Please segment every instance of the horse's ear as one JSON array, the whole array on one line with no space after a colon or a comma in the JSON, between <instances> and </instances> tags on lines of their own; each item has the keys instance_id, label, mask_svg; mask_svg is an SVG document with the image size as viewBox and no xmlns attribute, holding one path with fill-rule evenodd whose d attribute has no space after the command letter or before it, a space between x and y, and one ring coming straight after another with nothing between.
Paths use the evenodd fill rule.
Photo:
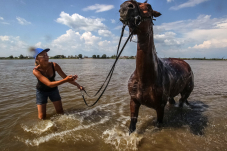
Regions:
<instances>
[{"instance_id":1,"label":"horse's ear","mask_svg":"<svg viewBox=\"0 0 227 151\"><path fill-rule=\"evenodd\" d=\"M153 15L154 17L158 17L162 15L161 13L153 10L152 16Z\"/></svg>"}]
</instances>

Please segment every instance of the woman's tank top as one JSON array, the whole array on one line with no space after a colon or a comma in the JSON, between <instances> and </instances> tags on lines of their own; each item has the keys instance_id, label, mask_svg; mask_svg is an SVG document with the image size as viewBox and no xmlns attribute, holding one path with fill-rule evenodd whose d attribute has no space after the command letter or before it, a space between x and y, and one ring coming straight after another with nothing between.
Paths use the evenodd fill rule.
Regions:
<instances>
[{"instance_id":1,"label":"woman's tank top","mask_svg":"<svg viewBox=\"0 0 227 151\"><path fill-rule=\"evenodd\" d=\"M49 87L44 84L37 78L38 82L36 86L36 89L40 90L38 91L43 91L48 92L56 89L58 87L52 87L54 88ZM49 78L45 76L47 78L52 82L53 81L55 81L55 71L54 66L52 61L51 63L53 71L53 76ZM36 70L40 71L37 69L36 69Z\"/></svg>"}]
</instances>

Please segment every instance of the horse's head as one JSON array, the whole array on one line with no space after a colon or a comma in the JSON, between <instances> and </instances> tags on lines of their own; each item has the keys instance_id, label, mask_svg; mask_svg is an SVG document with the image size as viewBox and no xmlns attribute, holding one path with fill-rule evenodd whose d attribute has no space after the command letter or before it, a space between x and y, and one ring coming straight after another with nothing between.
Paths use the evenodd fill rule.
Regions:
<instances>
[{"instance_id":1,"label":"horse's head","mask_svg":"<svg viewBox=\"0 0 227 151\"><path fill-rule=\"evenodd\" d=\"M128 25L130 30L136 26L138 25L139 30L140 29L144 29L145 26L145 28L150 24L154 25L152 24L153 18L154 17L158 17L162 14L158 12L153 10L150 4L148 4L146 0L144 3L140 3L133 0L129 0L131 1L126 1L122 4L121 4L119 12L120 12L120 21L123 23ZM136 30L134 33L136 34Z\"/></svg>"}]
</instances>

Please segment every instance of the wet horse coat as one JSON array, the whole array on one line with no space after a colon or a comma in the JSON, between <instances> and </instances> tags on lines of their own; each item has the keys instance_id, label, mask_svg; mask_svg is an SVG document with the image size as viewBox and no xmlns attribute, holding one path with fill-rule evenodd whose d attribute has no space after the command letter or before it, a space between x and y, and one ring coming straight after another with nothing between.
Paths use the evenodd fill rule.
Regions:
<instances>
[{"instance_id":1,"label":"wet horse coat","mask_svg":"<svg viewBox=\"0 0 227 151\"><path fill-rule=\"evenodd\" d=\"M120 19L123 23L127 23L129 27L130 31L135 27L135 21L133 21L133 18L138 15L142 15L140 16L146 18L152 17L150 20L145 20L139 24L137 28L134 32L138 38L136 64L136 68L130 78L128 83L128 87L129 93L131 97L130 106L131 114L130 133L135 131L138 116L139 108L142 105L155 109L157 114L157 122L162 124L164 113L164 108L168 100L170 104L175 104L174 98L176 95L181 94L181 98L179 102L179 106L182 107L184 102L188 103L187 99L194 88L194 84L193 73L189 65L184 61L180 59L170 58L166 59L162 59L158 58L156 52L154 44L153 33L153 25L152 21L153 17L157 17L161 15L159 12L152 10L151 5L147 3L138 3L135 1L125 1L121 6L120 11Z\"/></svg>"}]
</instances>

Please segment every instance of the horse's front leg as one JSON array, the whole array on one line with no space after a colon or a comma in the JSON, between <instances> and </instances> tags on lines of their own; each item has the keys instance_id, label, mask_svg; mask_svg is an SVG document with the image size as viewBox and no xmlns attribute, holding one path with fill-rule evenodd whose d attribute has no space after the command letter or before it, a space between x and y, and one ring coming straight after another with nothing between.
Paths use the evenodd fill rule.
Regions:
<instances>
[{"instance_id":1,"label":"horse's front leg","mask_svg":"<svg viewBox=\"0 0 227 151\"><path fill-rule=\"evenodd\" d=\"M136 130L136 125L138 116L139 108L141 104L136 101L132 99L131 98L130 105L131 117L131 121L129 129L129 135Z\"/></svg>"},{"instance_id":2,"label":"horse's front leg","mask_svg":"<svg viewBox=\"0 0 227 151\"><path fill-rule=\"evenodd\" d=\"M157 127L161 127L161 126L163 122L164 113L164 109L166 104L166 100L165 103L161 104L156 108L157 118Z\"/></svg>"}]
</instances>

